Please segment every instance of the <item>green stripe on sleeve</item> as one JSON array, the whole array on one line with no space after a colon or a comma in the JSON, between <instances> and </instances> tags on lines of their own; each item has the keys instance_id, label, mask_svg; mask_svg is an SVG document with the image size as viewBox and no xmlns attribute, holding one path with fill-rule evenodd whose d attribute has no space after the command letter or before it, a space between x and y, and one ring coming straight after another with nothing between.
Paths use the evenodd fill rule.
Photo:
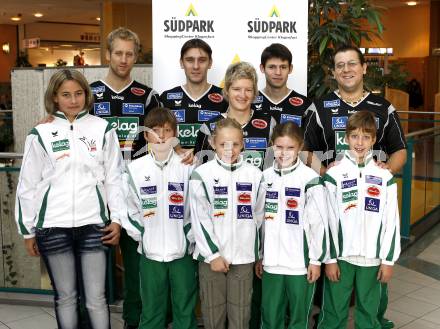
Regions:
<instances>
[{"instance_id":1,"label":"green stripe on sleeve","mask_svg":"<svg viewBox=\"0 0 440 329\"><path fill-rule=\"evenodd\" d=\"M329 232L330 244L330 258L332 259L336 259L337 257L336 249L335 245L331 231Z\"/></svg>"},{"instance_id":2,"label":"green stripe on sleeve","mask_svg":"<svg viewBox=\"0 0 440 329\"><path fill-rule=\"evenodd\" d=\"M255 260L256 262L259 258L259 231L260 230L256 229L256 233L254 245Z\"/></svg>"},{"instance_id":3,"label":"green stripe on sleeve","mask_svg":"<svg viewBox=\"0 0 440 329\"><path fill-rule=\"evenodd\" d=\"M322 244L322 253L318 260L318 261L322 262L323 261L327 251L326 237L325 230L324 232Z\"/></svg>"},{"instance_id":4,"label":"green stripe on sleeve","mask_svg":"<svg viewBox=\"0 0 440 329\"><path fill-rule=\"evenodd\" d=\"M396 181L394 177L394 176L387 182L387 186L388 186L392 185L396 183Z\"/></svg>"},{"instance_id":5,"label":"green stripe on sleeve","mask_svg":"<svg viewBox=\"0 0 440 329\"><path fill-rule=\"evenodd\" d=\"M112 128L110 123L107 123L107 124L103 138L103 149L106 143L106 135Z\"/></svg>"},{"instance_id":6,"label":"green stripe on sleeve","mask_svg":"<svg viewBox=\"0 0 440 329\"><path fill-rule=\"evenodd\" d=\"M98 186L95 186L98 198L100 209L100 216L104 224L107 224L109 221L106 215L106 207L104 203L100 192L98 188Z\"/></svg>"},{"instance_id":7,"label":"green stripe on sleeve","mask_svg":"<svg viewBox=\"0 0 440 329\"><path fill-rule=\"evenodd\" d=\"M202 178L198 172L194 171L193 171L190 178L190 182L191 180L196 181L200 181L203 187L205 194L206 199L210 202L209 195L205 184Z\"/></svg>"},{"instance_id":8,"label":"green stripe on sleeve","mask_svg":"<svg viewBox=\"0 0 440 329\"><path fill-rule=\"evenodd\" d=\"M18 200L19 212L19 216L18 221L21 234L25 235L26 234L30 234L28 230L26 228L23 222L22 212L21 203L19 199Z\"/></svg>"},{"instance_id":9,"label":"green stripe on sleeve","mask_svg":"<svg viewBox=\"0 0 440 329\"><path fill-rule=\"evenodd\" d=\"M337 186L337 184L335 180L336 179L333 179L330 175L326 174L325 174L323 178L323 179L324 182L328 182L336 186Z\"/></svg>"},{"instance_id":10,"label":"green stripe on sleeve","mask_svg":"<svg viewBox=\"0 0 440 329\"><path fill-rule=\"evenodd\" d=\"M50 185L46 192L43 199L41 208L40 209L38 216L38 221L36 227L38 228L42 228L43 226L44 219L47 208L47 201L49 192L51 188L51 186Z\"/></svg>"},{"instance_id":11,"label":"green stripe on sleeve","mask_svg":"<svg viewBox=\"0 0 440 329\"><path fill-rule=\"evenodd\" d=\"M381 241L382 223L381 222L380 228L377 239L376 246L376 258L380 258L380 251L381 245L380 241Z\"/></svg>"},{"instance_id":12,"label":"green stripe on sleeve","mask_svg":"<svg viewBox=\"0 0 440 329\"><path fill-rule=\"evenodd\" d=\"M395 246L396 230L397 230L396 227L393 235L392 241L389 252L386 258L387 261L393 261L393 259Z\"/></svg>"},{"instance_id":13,"label":"green stripe on sleeve","mask_svg":"<svg viewBox=\"0 0 440 329\"><path fill-rule=\"evenodd\" d=\"M343 233L341 224L339 219L338 236L339 252L339 257L343 256L342 255L343 249Z\"/></svg>"},{"instance_id":14,"label":"green stripe on sleeve","mask_svg":"<svg viewBox=\"0 0 440 329\"><path fill-rule=\"evenodd\" d=\"M305 189L305 191L306 193L308 189L318 185L323 185L324 183L323 179L320 177L316 177L306 184Z\"/></svg>"},{"instance_id":15,"label":"green stripe on sleeve","mask_svg":"<svg viewBox=\"0 0 440 329\"><path fill-rule=\"evenodd\" d=\"M218 247L214 244L211 238L208 233L204 227L202 223L200 223L203 232L206 240L210 249L213 254L219 251Z\"/></svg>"},{"instance_id":16,"label":"green stripe on sleeve","mask_svg":"<svg viewBox=\"0 0 440 329\"><path fill-rule=\"evenodd\" d=\"M47 151L44 144L42 139L37 129L36 128L32 128L29 134L30 135L36 135L38 138L38 140L40 144L46 153L47 153Z\"/></svg>"},{"instance_id":17,"label":"green stripe on sleeve","mask_svg":"<svg viewBox=\"0 0 440 329\"><path fill-rule=\"evenodd\" d=\"M309 258L309 251L307 239L305 231L303 231L303 245L304 259L305 267L307 268L309 264L310 259Z\"/></svg>"},{"instance_id":18,"label":"green stripe on sleeve","mask_svg":"<svg viewBox=\"0 0 440 329\"><path fill-rule=\"evenodd\" d=\"M136 221L134 220L127 214L127 218L128 217L130 223L142 234L143 234L144 230L142 226Z\"/></svg>"}]
</instances>

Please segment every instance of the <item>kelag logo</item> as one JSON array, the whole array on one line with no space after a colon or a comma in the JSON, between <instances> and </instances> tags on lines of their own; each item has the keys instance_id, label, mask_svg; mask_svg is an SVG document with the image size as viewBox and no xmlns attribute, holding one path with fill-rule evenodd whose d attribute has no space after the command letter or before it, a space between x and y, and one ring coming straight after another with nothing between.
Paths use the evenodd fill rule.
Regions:
<instances>
[{"instance_id":1,"label":"kelag logo","mask_svg":"<svg viewBox=\"0 0 440 329\"><path fill-rule=\"evenodd\" d=\"M286 20L282 20L281 17L280 12L275 5L269 10L268 19L259 18L259 17L256 18L247 22L247 32L249 33L248 38L253 39L297 39L296 21Z\"/></svg>"},{"instance_id":2,"label":"kelag logo","mask_svg":"<svg viewBox=\"0 0 440 329\"><path fill-rule=\"evenodd\" d=\"M206 35L206 33L214 33L214 19L199 19L199 16L195 8L191 2L188 8L183 19L179 19L175 17L168 19L164 20L163 24L164 28L163 31L171 34L165 34L165 38L194 38L198 37L211 38L215 37L212 35ZM204 33L204 35L198 35L194 33Z\"/></svg>"}]
</instances>

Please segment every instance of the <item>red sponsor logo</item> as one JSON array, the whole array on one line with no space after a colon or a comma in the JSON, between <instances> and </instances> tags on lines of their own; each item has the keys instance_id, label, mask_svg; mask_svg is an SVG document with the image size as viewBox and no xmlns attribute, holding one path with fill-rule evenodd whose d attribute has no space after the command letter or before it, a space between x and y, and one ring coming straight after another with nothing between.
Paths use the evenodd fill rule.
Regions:
<instances>
[{"instance_id":1,"label":"red sponsor logo","mask_svg":"<svg viewBox=\"0 0 440 329\"><path fill-rule=\"evenodd\" d=\"M298 203L296 199L291 198L286 201L286 206L291 209L296 209L298 205Z\"/></svg>"},{"instance_id":2,"label":"red sponsor logo","mask_svg":"<svg viewBox=\"0 0 440 329\"><path fill-rule=\"evenodd\" d=\"M353 208L357 208L357 204L350 204L344 209L344 213L348 212L349 210Z\"/></svg>"},{"instance_id":3,"label":"red sponsor logo","mask_svg":"<svg viewBox=\"0 0 440 329\"><path fill-rule=\"evenodd\" d=\"M134 87L132 87L131 90L132 93L137 96L143 96L145 94L145 90L140 88Z\"/></svg>"},{"instance_id":4,"label":"red sponsor logo","mask_svg":"<svg viewBox=\"0 0 440 329\"><path fill-rule=\"evenodd\" d=\"M380 191L379 188L378 188L374 186L369 186L367 190L367 194L374 197L378 197L380 195Z\"/></svg>"},{"instance_id":5,"label":"red sponsor logo","mask_svg":"<svg viewBox=\"0 0 440 329\"><path fill-rule=\"evenodd\" d=\"M214 213L213 217L214 215L214 219L215 218L221 217L225 215L225 212L221 211L219 212Z\"/></svg>"},{"instance_id":6,"label":"red sponsor logo","mask_svg":"<svg viewBox=\"0 0 440 329\"><path fill-rule=\"evenodd\" d=\"M263 120L259 119L253 119L251 122L254 127L258 129L265 129L267 126L267 122Z\"/></svg>"},{"instance_id":7,"label":"red sponsor logo","mask_svg":"<svg viewBox=\"0 0 440 329\"><path fill-rule=\"evenodd\" d=\"M183 197L181 194L177 193L172 193L169 198L170 202L174 204L179 204L183 203L184 198Z\"/></svg>"},{"instance_id":8,"label":"red sponsor logo","mask_svg":"<svg viewBox=\"0 0 440 329\"><path fill-rule=\"evenodd\" d=\"M248 193L242 193L240 194L239 194L238 198L238 202L241 203L250 203L251 201L251 195Z\"/></svg>"},{"instance_id":9,"label":"red sponsor logo","mask_svg":"<svg viewBox=\"0 0 440 329\"><path fill-rule=\"evenodd\" d=\"M290 98L289 99L289 103L294 106L299 106L303 104L303 100L301 98L297 97L292 97Z\"/></svg>"},{"instance_id":10,"label":"red sponsor logo","mask_svg":"<svg viewBox=\"0 0 440 329\"><path fill-rule=\"evenodd\" d=\"M217 103L221 103L223 100L223 96L221 94L217 93L210 93L212 94L208 94L208 97L212 102Z\"/></svg>"}]
</instances>

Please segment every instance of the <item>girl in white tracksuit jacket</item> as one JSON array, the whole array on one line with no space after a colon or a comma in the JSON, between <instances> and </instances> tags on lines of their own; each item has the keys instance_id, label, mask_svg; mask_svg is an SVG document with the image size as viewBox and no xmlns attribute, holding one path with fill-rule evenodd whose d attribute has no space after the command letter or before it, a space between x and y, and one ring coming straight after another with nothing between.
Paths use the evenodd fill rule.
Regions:
<instances>
[{"instance_id":1,"label":"girl in white tracksuit jacket","mask_svg":"<svg viewBox=\"0 0 440 329\"><path fill-rule=\"evenodd\" d=\"M240 124L233 119L228 118L217 121L213 136L212 145L216 152L215 158L195 169L191 176L190 189L191 219L196 243L194 258L199 260L200 293L205 328L223 328L227 317L230 328L247 328L249 323L253 273L253 264L258 259L259 239L259 230L263 217L264 197L260 190L262 174L258 168L245 162L240 155L243 145L243 137Z\"/></svg>"},{"instance_id":2,"label":"girl in white tracksuit jacket","mask_svg":"<svg viewBox=\"0 0 440 329\"><path fill-rule=\"evenodd\" d=\"M139 329L165 328L167 324L167 307L170 293L172 301L173 328L182 329L195 329L197 324L194 312L197 300L197 292L196 265L191 256L194 246L194 240L191 228L188 188L192 166L182 164L181 159L174 151L172 143L177 140L177 124L175 116L171 110L163 108L155 108L148 113L145 119L145 134L150 150L148 154L130 163L127 167L126 182L128 210L127 221L122 223L129 235L139 243L138 251L141 255L140 260L140 273L142 308Z\"/></svg>"},{"instance_id":3,"label":"girl in white tracksuit jacket","mask_svg":"<svg viewBox=\"0 0 440 329\"><path fill-rule=\"evenodd\" d=\"M85 77L77 71L64 69L56 72L51 78L45 97L46 110L53 115L53 122L36 125L27 137L16 195L16 218L20 234L24 235L26 248L30 255L35 256L41 254L48 270L55 293L55 305L58 328L78 328L78 302L77 273L81 273L82 284L85 292L85 303L92 327L105 329L110 327L108 307L105 296L106 258L107 244L117 244L119 239L120 223L126 212L121 188L122 160L115 131L106 120L87 114L94 100Z\"/></svg>"},{"instance_id":4,"label":"girl in white tracksuit jacket","mask_svg":"<svg viewBox=\"0 0 440 329\"><path fill-rule=\"evenodd\" d=\"M275 127L272 137L272 145L275 157L274 165L264 171L265 211L263 230L262 259L257 263L256 268L257 275L262 278L262 328L284 328L285 322L286 308L289 304L289 328L306 328L311 309L316 280L320 274L320 266L325 257L328 243L326 198L325 189L322 181L318 174L301 162L298 156L303 144L302 132L296 124L289 122Z\"/></svg>"}]
</instances>

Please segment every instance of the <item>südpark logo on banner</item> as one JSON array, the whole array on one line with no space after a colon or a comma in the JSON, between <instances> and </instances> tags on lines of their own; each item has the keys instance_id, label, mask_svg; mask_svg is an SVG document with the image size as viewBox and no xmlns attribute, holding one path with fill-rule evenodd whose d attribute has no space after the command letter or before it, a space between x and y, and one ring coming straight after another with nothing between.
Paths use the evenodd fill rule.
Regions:
<instances>
[{"instance_id":1,"label":"s\u00fcdpark logo on banner","mask_svg":"<svg viewBox=\"0 0 440 329\"><path fill-rule=\"evenodd\" d=\"M174 16L169 19L164 20L163 24L164 38L174 38L178 39L205 38L209 39L214 38L214 19L202 19L200 18L196 9L191 2L183 17L179 18Z\"/></svg>"},{"instance_id":2,"label":"s\u00fcdpark logo on banner","mask_svg":"<svg viewBox=\"0 0 440 329\"><path fill-rule=\"evenodd\" d=\"M277 7L274 5L270 10L267 18L258 17L248 21L247 25L248 39L297 39L296 21L287 20L283 20Z\"/></svg>"}]
</instances>

